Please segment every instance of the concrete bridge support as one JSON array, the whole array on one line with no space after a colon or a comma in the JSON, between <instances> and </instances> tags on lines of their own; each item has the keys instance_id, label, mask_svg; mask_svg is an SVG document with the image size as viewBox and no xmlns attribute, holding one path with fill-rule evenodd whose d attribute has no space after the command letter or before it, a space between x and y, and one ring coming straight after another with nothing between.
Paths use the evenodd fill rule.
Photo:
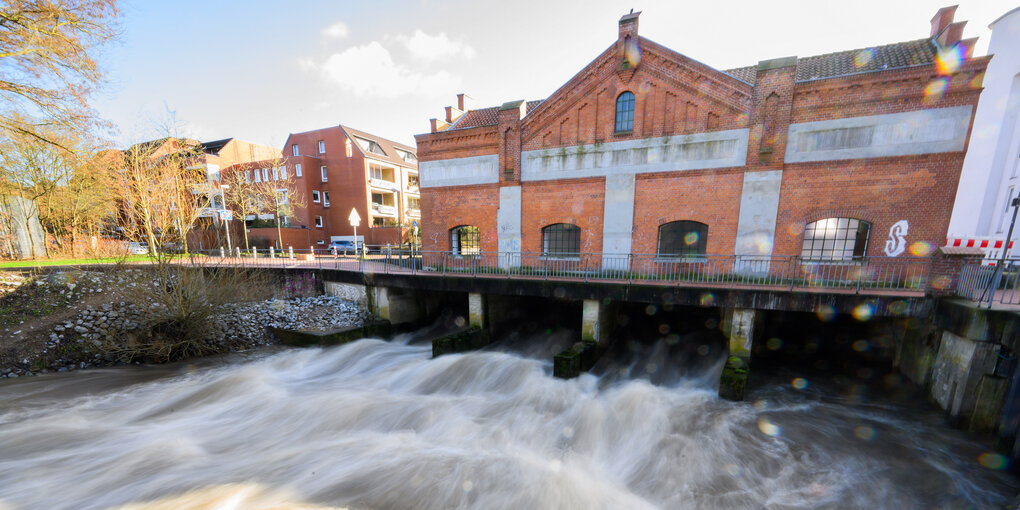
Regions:
<instances>
[{"instance_id":1,"label":"concrete bridge support","mask_svg":"<svg viewBox=\"0 0 1020 510\"><path fill-rule=\"evenodd\" d=\"M577 377L582 372L589 370L607 348L610 342L610 335L615 324L616 307L608 300L586 300L582 301L581 341L554 357L554 375L563 378Z\"/></svg>"},{"instance_id":2,"label":"concrete bridge support","mask_svg":"<svg viewBox=\"0 0 1020 510\"><path fill-rule=\"evenodd\" d=\"M743 400L745 390L750 370L751 354L754 341L756 336L760 335L763 328L764 312L754 309L724 309L721 324L723 332L727 339L728 353L727 361L722 373L719 388L719 394L721 398L737 401Z\"/></svg>"},{"instance_id":3,"label":"concrete bridge support","mask_svg":"<svg viewBox=\"0 0 1020 510\"><path fill-rule=\"evenodd\" d=\"M414 292L406 289L386 287L370 287L368 290L369 310L381 319L388 320L392 325L418 322L422 317L421 306Z\"/></svg>"},{"instance_id":4,"label":"concrete bridge support","mask_svg":"<svg viewBox=\"0 0 1020 510\"><path fill-rule=\"evenodd\" d=\"M488 323L487 318L487 295L479 293L468 293L468 299L469 327L472 329L479 329L485 331Z\"/></svg>"}]
</instances>

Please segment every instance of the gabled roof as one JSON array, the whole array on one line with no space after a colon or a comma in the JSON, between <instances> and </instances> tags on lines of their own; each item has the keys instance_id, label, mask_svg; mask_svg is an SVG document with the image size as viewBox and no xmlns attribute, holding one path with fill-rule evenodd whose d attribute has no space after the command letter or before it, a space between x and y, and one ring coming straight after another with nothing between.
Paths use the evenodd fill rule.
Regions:
<instances>
[{"instance_id":1,"label":"gabled roof","mask_svg":"<svg viewBox=\"0 0 1020 510\"><path fill-rule=\"evenodd\" d=\"M201 147L203 152L207 154L217 155L233 138L225 139L207 142L202 142Z\"/></svg>"},{"instance_id":2,"label":"gabled roof","mask_svg":"<svg viewBox=\"0 0 1020 510\"><path fill-rule=\"evenodd\" d=\"M934 43L929 39L915 40L879 46L844 51L809 57L798 58L795 81L805 81L851 75L870 72L932 64L935 59L936 49ZM723 72L750 84L754 84L757 70L757 65L727 70Z\"/></svg>"},{"instance_id":3,"label":"gabled roof","mask_svg":"<svg viewBox=\"0 0 1020 510\"><path fill-rule=\"evenodd\" d=\"M465 129L490 125L494 125L498 123L498 116L499 106L482 108L470 110L464 114L444 131L459 129ZM531 112L541 104L544 100L527 101L527 112Z\"/></svg>"},{"instance_id":4,"label":"gabled roof","mask_svg":"<svg viewBox=\"0 0 1020 510\"><path fill-rule=\"evenodd\" d=\"M416 149L412 147L355 129L348 126L340 125L341 129L343 129L349 138L353 138L352 145L358 149L364 156L383 161L389 162L396 165L417 167L417 161L410 162L403 159L398 151L401 150L416 156ZM381 154L367 151L357 142L356 137L375 142L385 154Z\"/></svg>"}]
</instances>

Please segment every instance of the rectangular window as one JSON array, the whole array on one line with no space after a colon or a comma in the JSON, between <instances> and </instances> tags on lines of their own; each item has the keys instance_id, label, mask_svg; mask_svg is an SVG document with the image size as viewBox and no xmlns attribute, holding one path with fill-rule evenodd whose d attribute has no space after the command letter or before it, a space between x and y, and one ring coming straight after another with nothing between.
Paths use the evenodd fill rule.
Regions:
<instances>
[{"instance_id":1,"label":"rectangular window","mask_svg":"<svg viewBox=\"0 0 1020 510\"><path fill-rule=\"evenodd\" d=\"M327 166L322 166L320 167L321 177L321 181L324 182L328 182Z\"/></svg>"},{"instance_id":2,"label":"rectangular window","mask_svg":"<svg viewBox=\"0 0 1020 510\"><path fill-rule=\"evenodd\" d=\"M323 223L322 216L316 216L315 219L315 227L319 228L323 228Z\"/></svg>"},{"instance_id":3,"label":"rectangular window","mask_svg":"<svg viewBox=\"0 0 1020 510\"><path fill-rule=\"evenodd\" d=\"M262 170L262 177L263 181L268 182L269 180L269 174L268 169L264 168Z\"/></svg>"},{"instance_id":4,"label":"rectangular window","mask_svg":"<svg viewBox=\"0 0 1020 510\"><path fill-rule=\"evenodd\" d=\"M318 143L318 152L323 155L326 151L325 147L325 143L323 140L319 140Z\"/></svg>"},{"instance_id":5,"label":"rectangular window","mask_svg":"<svg viewBox=\"0 0 1020 510\"><path fill-rule=\"evenodd\" d=\"M325 244L324 240L319 240L318 239L317 244L321 245Z\"/></svg>"},{"instance_id":6,"label":"rectangular window","mask_svg":"<svg viewBox=\"0 0 1020 510\"><path fill-rule=\"evenodd\" d=\"M299 149L297 144L294 144L291 146L292 150L292 155L295 156L299 156Z\"/></svg>"},{"instance_id":7,"label":"rectangular window","mask_svg":"<svg viewBox=\"0 0 1020 510\"><path fill-rule=\"evenodd\" d=\"M289 194L287 189L277 189L277 202L281 205L289 203Z\"/></svg>"},{"instance_id":8,"label":"rectangular window","mask_svg":"<svg viewBox=\"0 0 1020 510\"><path fill-rule=\"evenodd\" d=\"M261 174L259 169L254 169L254 182L259 183L257 182L261 182Z\"/></svg>"},{"instance_id":9,"label":"rectangular window","mask_svg":"<svg viewBox=\"0 0 1020 510\"><path fill-rule=\"evenodd\" d=\"M274 167L273 169L272 167L272 174L273 180L279 180L280 176L279 177L279 172L278 168Z\"/></svg>"},{"instance_id":10,"label":"rectangular window","mask_svg":"<svg viewBox=\"0 0 1020 510\"><path fill-rule=\"evenodd\" d=\"M416 197L407 197L407 208L411 210L420 210L420 199Z\"/></svg>"},{"instance_id":11,"label":"rectangular window","mask_svg":"<svg viewBox=\"0 0 1020 510\"><path fill-rule=\"evenodd\" d=\"M280 179L286 180L288 176L287 175L287 167L284 165L279 167L280 177Z\"/></svg>"},{"instance_id":12,"label":"rectangular window","mask_svg":"<svg viewBox=\"0 0 1020 510\"><path fill-rule=\"evenodd\" d=\"M329 207L330 203L329 191L324 191L323 194L323 203L324 207Z\"/></svg>"},{"instance_id":13,"label":"rectangular window","mask_svg":"<svg viewBox=\"0 0 1020 510\"><path fill-rule=\"evenodd\" d=\"M300 164L295 164L295 173L296 177L302 177L302 165Z\"/></svg>"},{"instance_id":14,"label":"rectangular window","mask_svg":"<svg viewBox=\"0 0 1020 510\"><path fill-rule=\"evenodd\" d=\"M320 192L317 190L313 190L312 193L312 202L315 203L320 203Z\"/></svg>"},{"instance_id":15,"label":"rectangular window","mask_svg":"<svg viewBox=\"0 0 1020 510\"><path fill-rule=\"evenodd\" d=\"M246 183L250 183L251 181L251 171L249 170L245 170L244 174L244 178Z\"/></svg>"}]
</instances>

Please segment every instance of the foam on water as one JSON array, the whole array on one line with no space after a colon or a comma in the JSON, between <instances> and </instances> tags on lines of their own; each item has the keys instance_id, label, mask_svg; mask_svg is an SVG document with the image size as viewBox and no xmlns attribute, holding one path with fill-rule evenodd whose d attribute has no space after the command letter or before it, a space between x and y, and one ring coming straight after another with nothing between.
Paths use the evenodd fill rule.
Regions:
<instances>
[{"instance_id":1,"label":"foam on water","mask_svg":"<svg viewBox=\"0 0 1020 510\"><path fill-rule=\"evenodd\" d=\"M1016 489L1010 476L959 459L940 442L960 442L960 435L938 424L923 424L896 415L895 409L861 408L809 398L786 390L761 393L745 404L720 401L705 384L654 385L651 380L601 379L589 374L567 382L550 377L550 362L502 352L485 351L430 359L429 347L365 339L339 348L288 350L257 359L229 362L172 375L156 370L148 379L129 369L36 378L0 387L0 509L198 508L567 509L722 508L984 508L1005 503ZM872 438L862 439L853 431L863 423L872 428ZM762 419L778 430L762 432Z\"/></svg>"}]
</instances>

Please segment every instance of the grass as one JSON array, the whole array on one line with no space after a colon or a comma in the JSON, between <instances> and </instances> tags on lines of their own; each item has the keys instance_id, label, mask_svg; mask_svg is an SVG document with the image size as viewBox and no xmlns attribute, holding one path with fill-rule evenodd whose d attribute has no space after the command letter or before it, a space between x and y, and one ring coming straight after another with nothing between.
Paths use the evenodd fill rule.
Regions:
<instances>
[{"instance_id":1,"label":"grass","mask_svg":"<svg viewBox=\"0 0 1020 510\"><path fill-rule=\"evenodd\" d=\"M38 259L0 262L0 268L36 267L53 266L72 266L94 264L116 263L122 261L129 262L149 260L149 255L132 255L125 257L83 258Z\"/></svg>"}]
</instances>

